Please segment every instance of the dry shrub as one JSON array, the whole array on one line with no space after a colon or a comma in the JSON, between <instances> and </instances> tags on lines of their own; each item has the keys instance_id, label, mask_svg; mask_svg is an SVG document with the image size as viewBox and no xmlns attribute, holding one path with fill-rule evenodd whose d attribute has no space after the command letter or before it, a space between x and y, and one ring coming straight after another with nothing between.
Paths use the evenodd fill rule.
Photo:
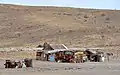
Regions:
<instances>
[{"instance_id":1,"label":"dry shrub","mask_svg":"<svg viewBox=\"0 0 120 75\"><path fill-rule=\"evenodd\" d=\"M65 13L67 12L63 13L63 15L72 16L72 14L70 13Z\"/></svg>"},{"instance_id":2,"label":"dry shrub","mask_svg":"<svg viewBox=\"0 0 120 75\"><path fill-rule=\"evenodd\" d=\"M69 29L68 31L70 32L74 32L74 30Z\"/></svg>"},{"instance_id":3,"label":"dry shrub","mask_svg":"<svg viewBox=\"0 0 120 75\"><path fill-rule=\"evenodd\" d=\"M102 39L106 36L102 35L102 37L101 35Z\"/></svg>"},{"instance_id":4,"label":"dry shrub","mask_svg":"<svg viewBox=\"0 0 120 75\"><path fill-rule=\"evenodd\" d=\"M87 20L84 20L84 22L87 22Z\"/></svg>"},{"instance_id":5,"label":"dry shrub","mask_svg":"<svg viewBox=\"0 0 120 75\"><path fill-rule=\"evenodd\" d=\"M101 15L102 16L106 16L103 12Z\"/></svg>"},{"instance_id":6,"label":"dry shrub","mask_svg":"<svg viewBox=\"0 0 120 75\"><path fill-rule=\"evenodd\" d=\"M42 9L38 9L37 11L42 11Z\"/></svg>"},{"instance_id":7,"label":"dry shrub","mask_svg":"<svg viewBox=\"0 0 120 75\"><path fill-rule=\"evenodd\" d=\"M108 18L107 16L106 20L110 20L109 16Z\"/></svg>"},{"instance_id":8,"label":"dry shrub","mask_svg":"<svg viewBox=\"0 0 120 75\"><path fill-rule=\"evenodd\" d=\"M84 18L90 18L86 15L84 15Z\"/></svg>"}]
</instances>

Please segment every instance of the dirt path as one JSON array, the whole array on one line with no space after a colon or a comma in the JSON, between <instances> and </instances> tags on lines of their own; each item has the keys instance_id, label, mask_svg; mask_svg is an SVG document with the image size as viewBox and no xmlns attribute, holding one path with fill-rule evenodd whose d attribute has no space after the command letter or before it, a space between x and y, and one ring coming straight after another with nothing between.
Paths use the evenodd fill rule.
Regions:
<instances>
[{"instance_id":1,"label":"dirt path","mask_svg":"<svg viewBox=\"0 0 120 75\"><path fill-rule=\"evenodd\" d=\"M49 75L47 74L52 75L74 75L72 74L79 75L89 75L87 74L94 75L119 75L120 73L120 65L119 61L115 61L100 63L86 62L88 63L79 64L71 63L73 64L65 63L56 63L50 62L34 61L33 64L34 68L20 69L4 69L4 66L2 65L4 62L5 61L0 61L0 75Z\"/></svg>"}]
</instances>

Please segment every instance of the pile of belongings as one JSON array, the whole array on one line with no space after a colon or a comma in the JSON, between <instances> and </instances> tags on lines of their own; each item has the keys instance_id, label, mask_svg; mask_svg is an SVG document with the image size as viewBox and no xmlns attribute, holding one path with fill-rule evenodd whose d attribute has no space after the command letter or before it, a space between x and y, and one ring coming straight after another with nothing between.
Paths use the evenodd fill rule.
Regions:
<instances>
[{"instance_id":1,"label":"pile of belongings","mask_svg":"<svg viewBox=\"0 0 120 75\"><path fill-rule=\"evenodd\" d=\"M82 63L87 60L85 58L86 54L85 56L84 52L76 52L75 55L75 63ZM86 58L87 58L88 57L86 57Z\"/></svg>"},{"instance_id":2,"label":"pile of belongings","mask_svg":"<svg viewBox=\"0 0 120 75\"><path fill-rule=\"evenodd\" d=\"M12 60L14 61L10 60L6 60L4 66L5 64L5 68L19 68L28 67L32 67L32 59L26 59L28 58L25 59L21 62L20 60L16 61Z\"/></svg>"}]
</instances>

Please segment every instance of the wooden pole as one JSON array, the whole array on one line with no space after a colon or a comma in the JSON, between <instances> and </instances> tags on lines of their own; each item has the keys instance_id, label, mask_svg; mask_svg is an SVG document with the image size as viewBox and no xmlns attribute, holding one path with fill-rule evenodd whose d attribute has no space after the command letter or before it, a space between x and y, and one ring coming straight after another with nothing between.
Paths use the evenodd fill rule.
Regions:
<instances>
[{"instance_id":1,"label":"wooden pole","mask_svg":"<svg viewBox=\"0 0 120 75\"><path fill-rule=\"evenodd\" d=\"M119 56L118 49L117 51L117 58L116 58L117 60Z\"/></svg>"}]
</instances>

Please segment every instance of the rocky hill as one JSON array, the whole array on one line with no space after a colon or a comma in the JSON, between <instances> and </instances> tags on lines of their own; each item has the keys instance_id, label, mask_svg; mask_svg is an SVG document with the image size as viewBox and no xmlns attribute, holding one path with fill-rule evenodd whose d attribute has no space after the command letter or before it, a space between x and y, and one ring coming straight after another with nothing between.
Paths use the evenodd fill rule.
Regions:
<instances>
[{"instance_id":1,"label":"rocky hill","mask_svg":"<svg viewBox=\"0 0 120 75\"><path fill-rule=\"evenodd\" d=\"M6 47L25 46L35 46L39 44L41 44L46 41L50 43L63 43L70 46L79 46L84 47L111 46L119 46L120 44L119 39L120 41L120 11L118 10L107 10L89 9L77 8L57 7L37 6L24 6L14 5L4 4L0 4L0 47Z\"/></svg>"}]
</instances>

